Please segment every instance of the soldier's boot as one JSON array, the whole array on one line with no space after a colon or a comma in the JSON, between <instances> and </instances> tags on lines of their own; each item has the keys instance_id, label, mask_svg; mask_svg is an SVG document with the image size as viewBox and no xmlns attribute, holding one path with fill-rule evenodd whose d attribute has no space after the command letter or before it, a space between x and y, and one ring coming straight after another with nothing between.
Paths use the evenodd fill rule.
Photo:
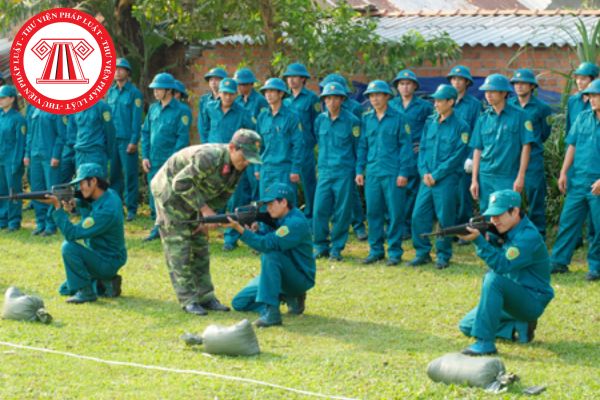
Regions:
<instances>
[{"instance_id":1,"label":"soldier's boot","mask_svg":"<svg viewBox=\"0 0 600 400\"><path fill-rule=\"evenodd\" d=\"M65 296L72 296L77 292L74 290L69 289L68 284L69 283L65 280L61 285L58 290L60 295Z\"/></svg>"},{"instance_id":2,"label":"soldier's boot","mask_svg":"<svg viewBox=\"0 0 600 400\"><path fill-rule=\"evenodd\" d=\"M217 298L214 298L200 305L206 310L217 311L227 312L231 310L230 309L229 307L222 304Z\"/></svg>"},{"instance_id":3,"label":"soldier's boot","mask_svg":"<svg viewBox=\"0 0 600 400\"><path fill-rule=\"evenodd\" d=\"M279 306L265 305L263 310L259 319L254 322L254 326L262 328L269 327L273 326L282 325L282 320L280 311Z\"/></svg>"},{"instance_id":4,"label":"soldier's boot","mask_svg":"<svg viewBox=\"0 0 600 400\"><path fill-rule=\"evenodd\" d=\"M65 301L68 303L79 304L89 302L93 302L97 300L97 296L91 286L86 287L82 288L77 291L74 296L70 297Z\"/></svg>"},{"instance_id":5,"label":"soldier's boot","mask_svg":"<svg viewBox=\"0 0 600 400\"><path fill-rule=\"evenodd\" d=\"M114 298L115 297L119 297L121 293L122 277L117 274L112 279L108 280L102 280L97 282L98 288L98 294L104 297Z\"/></svg>"},{"instance_id":6,"label":"soldier's boot","mask_svg":"<svg viewBox=\"0 0 600 400\"><path fill-rule=\"evenodd\" d=\"M288 314L297 315L302 315L305 309L306 292L301 295L296 297L286 297L286 301L288 308Z\"/></svg>"},{"instance_id":7,"label":"soldier's boot","mask_svg":"<svg viewBox=\"0 0 600 400\"><path fill-rule=\"evenodd\" d=\"M468 347L462 350L462 354L473 356L481 356L485 355L496 354L497 350L495 345L493 341L480 340L478 339L475 343Z\"/></svg>"},{"instance_id":8,"label":"soldier's boot","mask_svg":"<svg viewBox=\"0 0 600 400\"><path fill-rule=\"evenodd\" d=\"M147 242L160 239L160 235L159 232L158 225L155 225L147 237L142 240L145 242Z\"/></svg>"}]
</instances>

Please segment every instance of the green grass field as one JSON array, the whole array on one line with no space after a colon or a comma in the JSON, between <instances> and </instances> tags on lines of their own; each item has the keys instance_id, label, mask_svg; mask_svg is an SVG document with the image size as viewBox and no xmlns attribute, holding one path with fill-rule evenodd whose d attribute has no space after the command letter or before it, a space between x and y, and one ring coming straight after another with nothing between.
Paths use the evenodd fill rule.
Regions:
<instances>
[{"instance_id":1,"label":"green grass field","mask_svg":"<svg viewBox=\"0 0 600 400\"><path fill-rule=\"evenodd\" d=\"M425 373L428 362L446 353L460 350L472 342L457 330L458 320L477 303L484 266L469 247L457 248L451 268L439 272L431 265L416 269L406 267L362 266L357 262L367 254L367 244L351 241L343 262L318 261L317 286L308 293L306 314L295 317L284 316L284 326L257 331L262 353L255 357L245 358L212 356L202 353L202 347L188 347L178 338L185 332L201 333L208 324L230 325L244 318L256 319L252 313L212 313L207 317L197 317L183 313L177 303L167 274L160 242L142 243L151 222L145 217L127 226L129 261L123 270L123 297L81 305L68 305L56 290L65 277L60 252L61 236L42 238L31 236L32 211L25 214L25 228L16 234L0 233L0 292L13 284L27 293L41 295L55 320L51 325L0 320L0 341L55 350L104 359L187 370L197 370L253 379L332 396L369 399L517 398L526 386L547 385L547 390L539 398L566 399L598 399L600 394L600 284L585 282L584 251L577 251L572 274L554 277L555 298L539 322L535 341L528 345L498 342L499 352L508 369L522 378L504 394L493 396L478 389L432 383ZM203 376L111 365L0 345L0 399L294 399L308 396L250 383L244 383ZM231 253L222 253L220 232L212 232L211 269L218 297L226 304L260 270L259 258L244 246ZM405 261L415 255L411 247L406 245Z\"/></svg>"}]
</instances>

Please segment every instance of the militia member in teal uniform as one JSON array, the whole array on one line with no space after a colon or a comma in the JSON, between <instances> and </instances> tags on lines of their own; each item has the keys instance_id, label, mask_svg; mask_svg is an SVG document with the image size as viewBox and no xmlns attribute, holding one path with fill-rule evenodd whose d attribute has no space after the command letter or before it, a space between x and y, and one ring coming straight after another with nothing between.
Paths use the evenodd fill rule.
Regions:
<instances>
[{"instance_id":1,"label":"militia member in teal uniform","mask_svg":"<svg viewBox=\"0 0 600 400\"><path fill-rule=\"evenodd\" d=\"M71 181L76 174L76 168L75 151L74 146L76 141L77 131L73 124L69 123L69 119L73 118L73 115L65 115L66 122L65 140L61 156L60 169L60 183L67 183ZM26 115L29 115L29 109ZM32 105L28 108L31 109Z\"/></svg>"},{"instance_id":2,"label":"militia member in teal uniform","mask_svg":"<svg viewBox=\"0 0 600 400\"><path fill-rule=\"evenodd\" d=\"M347 96L346 88L337 82L330 82L325 85L321 97L325 101L326 111L318 116L315 122L315 131L318 137L319 155L318 161L319 169L319 174L315 199L313 225L315 257L319 258L329 256L330 260L337 261L342 261L341 253L344 248L348 238L348 233L352 218L352 208L354 197L355 184L354 180L356 165L356 158L358 142L360 135L360 120L349 111L343 109L343 103ZM332 226L331 233L329 227L330 219Z\"/></svg>"},{"instance_id":3,"label":"militia member in teal uniform","mask_svg":"<svg viewBox=\"0 0 600 400\"><path fill-rule=\"evenodd\" d=\"M490 106L485 112L478 117L469 145L474 149L471 193L475 200L480 199L480 211L485 211L487 207L487 201L491 193L503 189L513 189L521 194L525 185L525 175L529 162L531 143L536 142L532 124L523 110L507 103L507 97L512 88L507 78L499 74L493 74L488 76L479 90L485 91L485 97Z\"/></svg>"},{"instance_id":4,"label":"militia member in teal uniform","mask_svg":"<svg viewBox=\"0 0 600 400\"><path fill-rule=\"evenodd\" d=\"M101 165L104 169L106 175L108 171L108 164L113 154L115 138L115 129L110 108L102 99L97 103L83 111L74 114L68 118L68 122L76 132L76 138L74 146L76 166L86 163L95 163Z\"/></svg>"},{"instance_id":5,"label":"militia member in teal uniform","mask_svg":"<svg viewBox=\"0 0 600 400\"><path fill-rule=\"evenodd\" d=\"M464 354L477 356L497 353L495 342L496 336L502 331L501 323L511 319L529 324L526 332L527 340L519 339L523 342L531 341L539 318L554 295L550 282L550 266L547 247L536 227L520 209L521 195L513 190L501 190L490 194L489 206L483 215L489 217L502 239L501 243L498 236L489 233L489 241L477 230L469 228L470 234L460 237L464 240L471 241L475 244L477 254L491 270L484 277L481 295L472 326L463 320L460 329L467 335L478 339L475 343L463 350Z\"/></svg>"},{"instance_id":6,"label":"militia member in teal uniform","mask_svg":"<svg viewBox=\"0 0 600 400\"><path fill-rule=\"evenodd\" d=\"M385 258L384 244L385 236L388 241L388 258L387 265L396 265L400 263L403 252L402 245L402 225L406 203L406 188L408 177L414 163L409 128L403 114L387 104L393 94L388 84L380 79L369 83L364 94L367 95L373 109L363 115L357 158L356 176L355 180L358 186L365 186L367 213L367 219L369 227L368 237L370 250L368 256L363 260L363 264L370 264ZM388 222L387 229L384 235L384 224L387 212Z\"/></svg>"},{"instance_id":7,"label":"militia member in teal uniform","mask_svg":"<svg viewBox=\"0 0 600 400\"><path fill-rule=\"evenodd\" d=\"M435 217L442 229L455 224L457 198L456 193L459 177L463 167L465 156L468 152L469 128L466 122L456 116L454 106L458 94L455 88L450 85L444 84L439 86L432 96L436 112L427 119L420 142L418 168L421 181L412 218L412 238L416 256L408 265L416 266L431 262L430 252L431 244L428 238L421 237L421 234L431 231ZM452 237L447 237L437 238L436 245L437 255L436 268L441 269L448 267L452 254Z\"/></svg>"},{"instance_id":8,"label":"militia member in teal uniform","mask_svg":"<svg viewBox=\"0 0 600 400\"><path fill-rule=\"evenodd\" d=\"M23 161L25 150L25 143L27 128L25 119L18 110L16 90L14 86L4 85L0 87L0 196L5 196L11 193L22 193ZM20 229L22 216L22 201L0 200L0 229L6 229L10 232Z\"/></svg>"},{"instance_id":9,"label":"militia member in teal uniform","mask_svg":"<svg viewBox=\"0 0 600 400\"><path fill-rule=\"evenodd\" d=\"M235 101L238 89L236 81L230 78L224 78L219 85L219 99L211 102L206 106L206 124L203 128L208 129L208 133L203 135L208 138L208 143L229 143L235 132L242 128L251 129L255 129L255 125L249 112L242 106ZM228 203L228 210L233 211L236 207L249 204L251 200L250 196L251 192L242 193L241 190L248 190L250 184L246 182L248 178L245 172L240 180L245 182L238 185L234 194ZM224 242L223 250L228 251L232 250L237 246L237 242L239 235L231 229L225 229ZM252 180L256 180L254 176Z\"/></svg>"},{"instance_id":10,"label":"militia member in teal uniform","mask_svg":"<svg viewBox=\"0 0 600 400\"><path fill-rule=\"evenodd\" d=\"M431 103L414 95L416 90L418 90L420 85L416 75L410 70L406 69L399 72L393 81L393 85L398 91L399 95L390 101L390 105L403 113L405 119L407 124L407 129L410 133L411 137L413 156L413 169L408 172L408 183L406 187L406 205L404 208L403 233L402 231L403 239L407 239L411 237L411 219L420 182L418 169L417 169L419 146L423 131L423 129L426 119L433 113L433 107Z\"/></svg>"},{"instance_id":11,"label":"militia member in teal uniform","mask_svg":"<svg viewBox=\"0 0 600 400\"><path fill-rule=\"evenodd\" d=\"M139 186L138 182L139 160L138 146L142 122L143 106L143 96L136 86L130 80L131 66L126 58L117 58L114 82L107 94L107 102L111 109L116 133L116 137L111 164L110 178L111 188L124 197L127 213L127 221L133 220L137 214L138 204Z\"/></svg>"},{"instance_id":12,"label":"militia member in teal uniform","mask_svg":"<svg viewBox=\"0 0 600 400\"><path fill-rule=\"evenodd\" d=\"M525 191L528 207L528 215L530 219L538 229L541 235L545 238L546 230L546 181L544 169L544 143L551 134L551 118L552 112L551 107L532 93L539 85L532 69L519 69L514 72L511 82L517 96L509 98L508 103L524 110L528 119L532 123L535 140L531 145L530 159L525 180Z\"/></svg>"},{"instance_id":13,"label":"militia member in teal uniform","mask_svg":"<svg viewBox=\"0 0 600 400\"><path fill-rule=\"evenodd\" d=\"M153 91L156 102L151 105L146 116L142 131L142 167L147 176L149 185L153 177L170 156L189 145L189 129L190 119L181 106L180 102L173 97L173 93L176 88L175 80L170 73L158 73L149 86ZM145 241L155 240L159 238L158 226L156 224ZM155 220L155 208L152 193L149 193L149 203L151 211L151 218Z\"/></svg>"},{"instance_id":14,"label":"militia member in teal uniform","mask_svg":"<svg viewBox=\"0 0 600 400\"><path fill-rule=\"evenodd\" d=\"M208 143L208 137L203 134L203 132L209 132L205 127L207 123L206 118L206 108L210 102L217 100L219 98L218 93L219 85L222 79L229 77L227 73L223 68L217 67L212 69L204 75L204 79L208 83L210 91L201 96L199 102L199 108L197 128L199 133L200 143Z\"/></svg>"},{"instance_id":15,"label":"militia member in teal uniform","mask_svg":"<svg viewBox=\"0 0 600 400\"><path fill-rule=\"evenodd\" d=\"M261 273L236 295L232 302L234 309L240 311L260 311L260 317L254 324L259 327L267 327L282 324L280 309L280 298L286 301L290 314L303 314L306 292L315 285L316 267L312 254L312 242L309 221L294 204L295 192L288 184L276 183L267 189L261 201L266 204L269 215L276 220L277 229L256 233L243 227L237 222L230 219L230 225L241 234L241 240L257 251L261 252Z\"/></svg>"},{"instance_id":16,"label":"militia member in teal uniform","mask_svg":"<svg viewBox=\"0 0 600 400\"><path fill-rule=\"evenodd\" d=\"M77 207L82 219L76 224L71 223L69 214L75 206L75 201L60 203L55 196L48 196L48 201L53 207L53 218L65 238L61 249L66 275L66 281L61 287L60 294L74 294L65 301L69 303L81 303L97 301L96 292L93 287L94 280L103 282L106 295L114 297L120 295L121 280L117 273L127 260L127 251L125 246L123 204L118 194L108 187L108 183L105 179L104 168L96 163L84 163L79 166L76 179L70 183L79 185L83 199L77 201Z\"/></svg>"},{"instance_id":17,"label":"militia member in teal uniform","mask_svg":"<svg viewBox=\"0 0 600 400\"><path fill-rule=\"evenodd\" d=\"M353 182L352 205L352 227L356 236L359 241L363 241L367 240L367 234L365 224L365 215L363 207L363 203L357 185ZM336 82L346 88L347 96L342 105L342 109L349 111L355 115L360 120L362 120L363 108L359 102L349 97L352 92L345 78L341 74L333 73L326 76L319 84L322 89L327 83Z\"/></svg>"},{"instance_id":18,"label":"militia member in teal uniform","mask_svg":"<svg viewBox=\"0 0 600 400\"><path fill-rule=\"evenodd\" d=\"M457 65L448 73L447 78L453 87L457 90L458 94L456 102L453 109L456 116L466 122L469 128L469 135L475 126L476 121L482 110L482 103L475 97L467 93L467 90L474 82L469 68L462 65ZM456 222L458 224L467 223L473 215L473 206L472 197L470 192L472 165L472 150L466 153L463 170L459 173L458 192L458 202Z\"/></svg>"},{"instance_id":19,"label":"militia member in teal uniform","mask_svg":"<svg viewBox=\"0 0 600 400\"><path fill-rule=\"evenodd\" d=\"M553 248L551 260L553 271L558 273L567 272L585 217L589 214L591 218L591 225L596 228L595 233L591 238L589 245L587 258L589 271L585 278L590 281L600 280L600 214L600 163L597 158L600 153L600 80L594 80L582 94L589 96L591 110L582 111L572 126L566 140L568 147L558 181L559 190L567 194L560 218L558 236Z\"/></svg>"},{"instance_id":20,"label":"militia member in teal uniform","mask_svg":"<svg viewBox=\"0 0 600 400\"><path fill-rule=\"evenodd\" d=\"M30 106L31 111L28 117L28 131L26 142L24 165L29 168L30 178L30 190L35 191L49 190L55 185L60 183L60 158L65 140L67 117L49 113ZM31 234L44 236L56 234L56 226L52 218L52 209L47 205L33 200L36 223L36 227Z\"/></svg>"},{"instance_id":21,"label":"militia member in teal uniform","mask_svg":"<svg viewBox=\"0 0 600 400\"><path fill-rule=\"evenodd\" d=\"M232 194L248 163L259 163L260 136L253 131L243 129L235 133L230 144L207 144L188 147L172 155L157 173L151 183L151 189L156 200L157 220L170 277L178 300L185 312L197 315L207 315L207 310L228 311L229 308L221 304L215 296L210 274L209 261L208 233L205 225L195 225L180 222L195 219L200 215L205 216L215 215L215 210L223 208Z\"/></svg>"},{"instance_id":22,"label":"militia member in teal uniform","mask_svg":"<svg viewBox=\"0 0 600 400\"><path fill-rule=\"evenodd\" d=\"M317 183L316 179L315 156L314 152L317 141L316 135L314 131L314 121L321 110L320 105L319 98L316 94L305 87L306 81L310 79L310 75L304 65L299 63L291 63L287 68L283 75L291 92L289 96L284 99L284 104L292 110L298 115L301 124L304 141L304 153L302 157L301 177L304 196L304 213L309 219L312 218L314 198Z\"/></svg>"},{"instance_id":23,"label":"militia member in teal uniform","mask_svg":"<svg viewBox=\"0 0 600 400\"><path fill-rule=\"evenodd\" d=\"M256 167L255 176L259 181L260 195L264 198L264 190L275 183L288 183L295 189L300 180L303 158L305 154L303 128L295 112L283 103L283 99L289 92L283 81L278 78L269 78L260 90L265 96L270 107L262 111L257 120L257 131L263 139L261 153L263 164Z\"/></svg>"}]
</instances>

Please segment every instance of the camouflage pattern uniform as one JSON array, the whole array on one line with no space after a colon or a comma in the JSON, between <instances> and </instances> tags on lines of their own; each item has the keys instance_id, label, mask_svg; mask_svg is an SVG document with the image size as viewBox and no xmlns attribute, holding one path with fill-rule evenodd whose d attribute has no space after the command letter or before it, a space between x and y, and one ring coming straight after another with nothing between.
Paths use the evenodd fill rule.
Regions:
<instances>
[{"instance_id":1,"label":"camouflage pattern uniform","mask_svg":"<svg viewBox=\"0 0 600 400\"><path fill-rule=\"evenodd\" d=\"M157 214L157 223L160 227L160 235L171 280L180 304L184 307L193 303L204 303L214 299L214 288L210 275L208 238L205 233L192 233L198 227L193 224L178 224L178 221L194 219L198 217L200 208L206 205L215 210L224 208L244 171L237 171L231 161L227 144L204 144L185 148L174 154L159 170L151 183L151 189L155 198ZM237 135L232 139L233 143L243 148L246 156L246 146L252 146L257 154L260 147L260 138L254 131L242 130L243 134L249 132L253 134L242 137L245 143L236 142Z\"/></svg>"}]
</instances>

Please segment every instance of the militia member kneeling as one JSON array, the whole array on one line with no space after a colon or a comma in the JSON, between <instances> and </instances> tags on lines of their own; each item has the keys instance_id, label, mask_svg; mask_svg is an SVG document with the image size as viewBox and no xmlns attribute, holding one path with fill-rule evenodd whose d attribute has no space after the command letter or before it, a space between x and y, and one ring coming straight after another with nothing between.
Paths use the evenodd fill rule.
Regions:
<instances>
[{"instance_id":1,"label":"militia member kneeling","mask_svg":"<svg viewBox=\"0 0 600 400\"><path fill-rule=\"evenodd\" d=\"M470 234L461 236L461 239L474 242L478 256L484 260L490 271L485 275L479 303L471 329L465 329L461 322L461 329L467 334L476 338L477 342L462 351L466 355L481 355L497 353L495 339L501 329L501 324L511 319L528 323L528 338L531 339L539 317L554 296L554 292L550 284L550 265L548 251L544 241L536 227L520 209L521 197L519 193L511 190L502 190L490 194L489 206L483 215L489 217L502 238L488 233L488 242L477 230L469 228Z\"/></svg>"},{"instance_id":2,"label":"militia member kneeling","mask_svg":"<svg viewBox=\"0 0 600 400\"><path fill-rule=\"evenodd\" d=\"M61 249L67 278L58 291L64 295L73 295L66 300L70 303L81 303L97 301L97 293L110 297L120 296L121 278L117 273L127 260L127 253L125 245L123 207L122 202L118 194L107 186L103 167L95 163L84 163L79 166L76 178L70 184L78 184L83 198L76 201L61 202L54 196L48 196L45 202L54 206L52 217L65 238ZM81 216L80 222L76 224L70 223L69 214L76 206ZM85 245L78 243L81 239Z\"/></svg>"},{"instance_id":3,"label":"militia member kneeling","mask_svg":"<svg viewBox=\"0 0 600 400\"><path fill-rule=\"evenodd\" d=\"M233 308L238 311L260 311L260 317L254 324L259 327L266 327L283 324L279 306L281 298L288 304L289 314L303 314L306 292L315 285L316 266L312 253L313 244L311 236L310 224L304 214L294 205L295 193L291 186L284 183L275 183L266 190L262 202L266 203L269 215L276 220L277 227L275 230L252 232L231 219L229 226L241 234L240 239L252 248L262 253L261 260L261 273L236 295L232 302Z\"/></svg>"}]
</instances>

